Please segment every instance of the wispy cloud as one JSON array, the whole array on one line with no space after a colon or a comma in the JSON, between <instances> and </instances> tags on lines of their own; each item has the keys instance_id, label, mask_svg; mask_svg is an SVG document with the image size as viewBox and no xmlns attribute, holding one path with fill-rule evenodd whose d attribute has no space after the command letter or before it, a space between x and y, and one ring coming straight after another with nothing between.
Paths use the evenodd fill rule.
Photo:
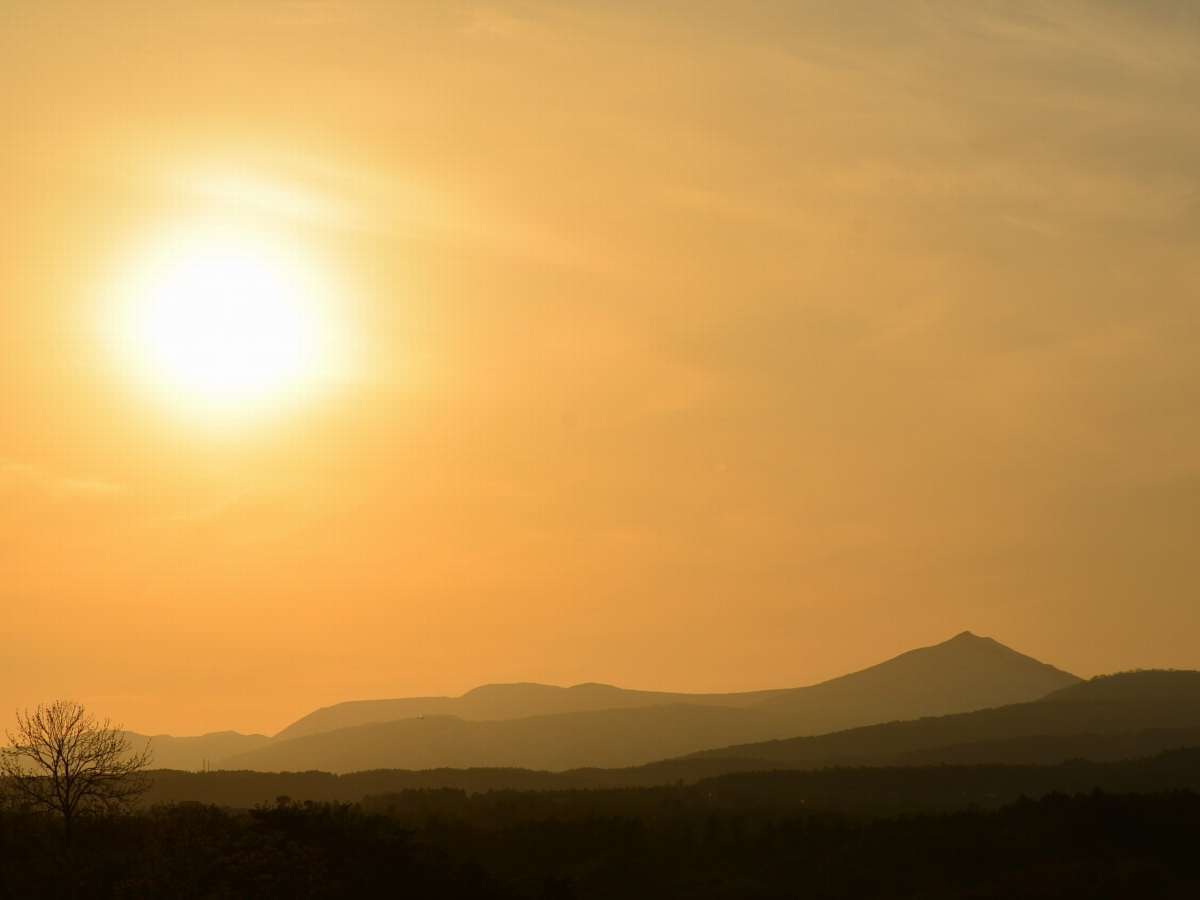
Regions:
<instances>
[{"instance_id":1,"label":"wispy cloud","mask_svg":"<svg viewBox=\"0 0 1200 900\"><path fill-rule=\"evenodd\" d=\"M35 494L58 502L83 501L99 501L118 497L126 492L123 485L103 480L55 473L34 465L7 458L0 458L0 496L25 493Z\"/></svg>"},{"instance_id":2,"label":"wispy cloud","mask_svg":"<svg viewBox=\"0 0 1200 900\"><path fill-rule=\"evenodd\" d=\"M384 172L365 165L308 158L290 151L276 158L270 153L244 155L235 163L224 164L219 161L178 164L159 176L159 189L196 205L198 212L230 212L320 228L462 246L501 256L576 268L599 269L602 263L560 233L490 205L484 198L468 196L460 189L444 184L427 172Z\"/></svg>"}]
</instances>

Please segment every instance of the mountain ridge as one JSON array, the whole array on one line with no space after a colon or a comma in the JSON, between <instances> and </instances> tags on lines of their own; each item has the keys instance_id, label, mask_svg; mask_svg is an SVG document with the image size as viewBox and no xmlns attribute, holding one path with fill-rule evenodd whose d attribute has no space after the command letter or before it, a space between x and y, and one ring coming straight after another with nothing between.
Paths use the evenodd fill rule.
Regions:
<instances>
[{"instance_id":1,"label":"mountain ridge","mask_svg":"<svg viewBox=\"0 0 1200 900\"><path fill-rule=\"evenodd\" d=\"M247 734L230 730L224 730L192 736L175 736L167 734L146 735L130 731L123 732L134 749L139 750L148 745L151 752L151 765L156 768L175 769L196 769L213 765L230 756L266 745L272 741L271 737L257 733Z\"/></svg>"},{"instance_id":2,"label":"mountain ridge","mask_svg":"<svg viewBox=\"0 0 1200 900\"><path fill-rule=\"evenodd\" d=\"M826 745L826 752L787 756L748 746L726 748L632 767L612 769L587 767L555 772L522 768L488 767L359 770L338 774L323 771L291 772L219 771L203 773L157 772L154 780L172 786L164 798L212 800L214 790L229 803L251 805L284 794L295 797L352 800L390 790L451 788L471 793L494 790L571 790L685 784L738 773L809 772L825 784L840 784L846 774L883 767L936 773L951 768L988 766L1001 770L1022 766L1071 765L1080 761L1111 762L1171 753L1178 759L1195 759L1200 749L1200 672L1180 670L1174 672L1122 673L1094 679L1076 692L1015 707L1044 707L1042 719L1031 719L1034 731L1058 730L1061 734L1020 734L1006 727L1001 738L960 743L938 743L946 737L940 717L870 727L798 741ZM879 736L890 731L911 732L932 729L932 733L903 745ZM1011 723L1012 710L1001 708L948 718L998 717ZM775 741L769 744L778 750L793 742Z\"/></svg>"},{"instance_id":3,"label":"mountain ridge","mask_svg":"<svg viewBox=\"0 0 1200 900\"><path fill-rule=\"evenodd\" d=\"M839 691L886 667L893 673L898 666L907 667L948 653L960 658L983 653L1005 655L1045 679L1045 691L1080 680L1076 676L1014 650L993 639L964 630L943 642L905 651L869 667L809 685L742 692L709 692L701 693L654 691L624 688L600 682L587 682L563 687L532 682L488 683L471 689L457 697L427 697L345 701L314 710L279 731L273 739L282 740L349 726L426 715L452 714L469 721L487 721L564 712L660 705L674 703L743 707L771 701L786 706L803 692L828 692L832 702L844 702L844 698L833 698ZM1042 689L1040 685L1019 688L1016 697L1002 691L975 706L1000 704L1030 698ZM826 730L841 728L841 717L829 713L827 722L816 722L806 726ZM946 701L943 705L961 710L963 704ZM883 677L895 687L893 674Z\"/></svg>"},{"instance_id":4,"label":"mountain ridge","mask_svg":"<svg viewBox=\"0 0 1200 900\"><path fill-rule=\"evenodd\" d=\"M1091 733L1102 734L1134 733L1149 730L1185 730L1200 727L1200 670L1146 670L1099 676L1060 689L1034 701L955 714L873 724L823 735L803 736L728 746L687 755L693 759L735 758L752 759L765 764L805 765L850 764L872 756L891 759L891 755L917 754L932 749L1024 737L1048 738ZM858 756L846 756L857 747L869 747L871 752Z\"/></svg>"},{"instance_id":5,"label":"mountain ridge","mask_svg":"<svg viewBox=\"0 0 1200 900\"><path fill-rule=\"evenodd\" d=\"M565 688L533 683L483 685L457 698L404 698L392 701L351 701L308 714L267 744L230 755L221 766L264 770L311 768L350 771L356 768L415 768L447 766L508 766L559 770L590 766L617 767L635 765L716 746L829 732L877 722L950 713L1033 699L1081 681L1075 676L972 632L962 632L941 643L908 651L865 669L807 687L725 694L684 694L630 690L592 682ZM349 718L353 724L321 731L323 726ZM400 718L382 719L378 716L398 712Z\"/></svg>"}]
</instances>

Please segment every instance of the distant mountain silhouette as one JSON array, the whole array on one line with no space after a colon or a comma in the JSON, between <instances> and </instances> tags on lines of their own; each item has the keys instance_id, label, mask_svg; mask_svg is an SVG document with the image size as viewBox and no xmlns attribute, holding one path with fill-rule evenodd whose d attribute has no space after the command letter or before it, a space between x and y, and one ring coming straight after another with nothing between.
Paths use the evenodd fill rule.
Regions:
<instances>
[{"instance_id":1,"label":"distant mountain silhouette","mask_svg":"<svg viewBox=\"0 0 1200 900\"><path fill-rule=\"evenodd\" d=\"M149 742L152 755L151 765L157 769L170 769L193 770L213 765L232 755L244 752L269 743L272 739L262 734L244 734L233 731L221 731L198 736L177 737L163 734L151 736L130 732L124 732L134 749L139 750Z\"/></svg>"},{"instance_id":2,"label":"distant mountain silhouette","mask_svg":"<svg viewBox=\"0 0 1200 900\"><path fill-rule=\"evenodd\" d=\"M225 760L222 767L266 771L319 769L336 773L378 768L411 768L503 766L542 769L563 769L584 766L623 767L722 743L729 734L752 734L764 737L779 733L779 724L760 711L684 704L582 712L473 723L453 716L432 716L350 727L272 743Z\"/></svg>"},{"instance_id":3,"label":"distant mountain silhouette","mask_svg":"<svg viewBox=\"0 0 1200 900\"><path fill-rule=\"evenodd\" d=\"M1078 681L1077 677L1017 652L989 638L964 632L943 643L910 651L875 666L811 686L750 692L695 694L630 690L594 682L565 688L532 683L483 685L460 696L351 701L315 710L276 734L277 741L360 725L427 716L452 716L469 721L493 721L566 713L651 707L677 704L770 709L786 720L792 734L814 734L875 722L965 711L1029 700Z\"/></svg>"},{"instance_id":4,"label":"distant mountain silhouette","mask_svg":"<svg viewBox=\"0 0 1200 900\"><path fill-rule=\"evenodd\" d=\"M1145 752L1193 743L1200 732L1200 672L1151 670L1104 676L1056 691L1038 701L945 716L861 727L829 734L747 744L696 753L689 758L699 760L739 760L739 768L814 767L834 765L925 764L941 762L1046 762L1058 753L1089 757L1089 741L1106 750L1092 758L1114 758L1124 746Z\"/></svg>"},{"instance_id":5,"label":"distant mountain silhouette","mask_svg":"<svg viewBox=\"0 0 1200 900\"><path fill-rule=\"evenodd\" d=\"M546 715L616 709L627 709L683 703L713 706L739 707L755 705L773 696L787 692L781 690L725 694L691 694L632 690L599 683L584 683L565 688L535 683L485 684L457 697L430 697L350 701L319 709L301 718L278 733L276 739L283 740L355 726L427 716L451 716L470 721L494 721Z\"/></svg>"},{"instance_id":6,"label":"distant mountain silhouette","mask_svg":"<svg viewBox=\"0 0 1200 900\"><path fill-rule=\"evenodd\" d=\"M286 794L297 799L354 801L368 795L408 789L454 788L472 792L494 790L566 790L637 787L696 782L733 774L783 770L812 772L820 792L836 797L844 780L862 780L854 767L911 769L919 782L950 767L991 767L1001 772L1023 766L1059 766L1072 760L1111 763L1169 753L1160 759L1179 776L1195 779L1194 763L1200 750L1200 672L1137 672L1104 677L1057 693L1041 701L973 713L854 729L830 735L733 747L624 768L581 768L559 771L493 767L359 770L356 746L337 761L353 774L336 775L320 771L274 772L264 771L154 772L154 801L199 800L247 807ZM1018 778L1019 790L1089 789L1093 784L1064 779L1056 768L1028 786ZM922 793L897 775L888 790ZM990 786L970 802L996 801ZM1150 789L1132 782L1111 785L1122 790ZM966 741L963 737L989 735L994 737ZM885 796L871 802L890 803Z\"/></svg>"},{"instance_id":7,"label":"distant mountain silhouette","mask_svg":"<svg viewBox=\"0 0 1200 900\"><path fill-rule=\"evenodd\" d=\"M911 651L868 669L810 687L731 694L677 694L626 690L596 683L563 688L532 684L482 686L458 698L420 698L346 703L318 710L288 727L269 743L231 755L221 766L266 771L320 769L342 773L361 769L502 766L554 769L631 766L724 744L821 733L862 724L940 714L1034 699L1080 681L1076 677L984 638L965 632L941 644Z\"/></svg>"},{"instance_id":8,"label":"distant mountain silhouette","mask_svg":"<svg viewBox=\"0 0 1200 900\"><path fill-rule=\"evenodd\" d=\"M799 734L819 734L873 723L957 713L1037 699L1057 689L1080 683L1077 677L1014 650L994 640L964 631L950 640L934 646L912 650L879 665L809 687L780 692L765 700L765 708L787 712Z\"/></svg>"},{"instance_id":9,"label":"distant mountain silhouette","mask_svg":"<svg viewBox=\"0 0 1200 900\"><path fill-rule=\"evenodd\" d=\"M814 772L817 786L858 779L853 766L911 768L919 780L946 767L999 767L999 771L1027 765L1056 766L1073 759L1103 763L1147 757L1169 751L1176 768L1194 765L1198 749L1177 753L1182 748L1200 747L1200 672L1138 672L1103 677L1036 702L964 715L888 724L802 740L733 747L624 768L581 768L555 772L522 768L486 768L374 769L339 775L322 772L215 771L203 774L164 770L153 773L153 802L195 800L247 807L286 794L296 799L355 801L369 794L411 789L452 788L471 792L494 790L567 790L634 787L695 782L731 774L783 770ZM1046 778L1019 790L1090 789L1092 784L1062 779L1055 769ZM962 741L964 734L996 734L997 724L1016 730L1008 736ZM991 786L970 802L995 802ZM1149 789L1134 782L1111 785L1122 790ZM894 792L910 782L902 778L888 789ZM357 767L351 758L344 760L348 769ZM1061 728L1064 733L1044 733L1050 728ZM1014 733L1032 728L1037 734Z\"/></svg>"}]
</instances>

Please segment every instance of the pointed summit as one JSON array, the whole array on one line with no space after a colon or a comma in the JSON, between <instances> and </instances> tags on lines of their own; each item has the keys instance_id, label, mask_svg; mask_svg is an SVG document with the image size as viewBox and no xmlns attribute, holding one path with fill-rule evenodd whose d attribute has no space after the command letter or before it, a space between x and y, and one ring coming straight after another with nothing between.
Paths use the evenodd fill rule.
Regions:
<instances>
[{"instance_id":1,"label":"pointed summit","mask_svg":"<svg viewBox=\"0 0 1200 900\"><path fill-rule=\"evenodd\" d=\"M923 649L931 649L941 646L957 645L1000 648L1013 652L1017 652L991 637L977 634L969 630L965 630L942 642Z\"/></svg>"},{"instance_id":2,"label":"pointed summit","mask_svg":"<svg viewBox=\"0 0 1200 900\"><path fill-rule=\"evenodd\" d=\"M808 734L835 730L863 724L959 712L1039 699L1050 693L1080 682L1075 676L1012 649L991 638L964 631L940 643L909 651L875 666L807 688L789 692L773 701L776 705L794 708L806 720Z\"/></svg>"}]
</instances>

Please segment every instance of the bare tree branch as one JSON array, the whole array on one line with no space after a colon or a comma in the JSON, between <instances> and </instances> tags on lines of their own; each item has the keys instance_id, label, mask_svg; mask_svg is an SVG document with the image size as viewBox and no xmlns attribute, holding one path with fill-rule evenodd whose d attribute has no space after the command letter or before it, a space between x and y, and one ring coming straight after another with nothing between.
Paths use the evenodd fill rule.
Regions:
<instances>
[{"instance_id":1,"label":"bare tree branch","mask_svg":"<svg viewBox=\"0 0 1200 900\"><path fill-rule=\"evenodd\" d=\"M111 814L126 807L149 787L141 772L150 764L149 744L139 752L133 749L123 731L108 720L98 721L80 704L67 701L56 702L17 713L17 729L7 734L9 746L0 751L0 779L16 797L34 808L61 815L68 839L73 819L80 814Z\"/></svg>"}]
</instances>

